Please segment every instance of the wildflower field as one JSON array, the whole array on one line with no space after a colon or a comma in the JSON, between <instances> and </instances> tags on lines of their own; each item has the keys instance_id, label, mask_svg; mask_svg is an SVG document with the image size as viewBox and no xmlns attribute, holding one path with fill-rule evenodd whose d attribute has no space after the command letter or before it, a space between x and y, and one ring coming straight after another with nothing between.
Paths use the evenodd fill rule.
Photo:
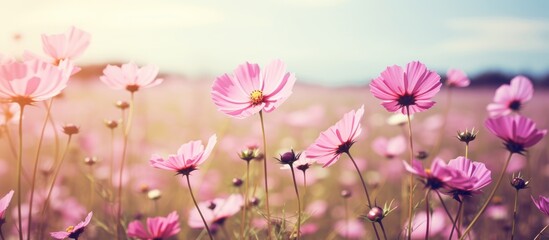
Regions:
<instances>
[{"instance_id":1,"label":"wildflower field","mask_svg":"<svg viewBox=\"0 0 549 240\"><path fill-rule=\"evenodd\" d=\"M458 69L438 74L420 61L402 63L379 70L379 75L357 86L326 87L300 82L300 74L280 60L258 64L245 62L216 76L194 79L167 74L151 63L127 63L101 66L102 71L89 73L88 66L75 64L90 42L90 34L74 27L63 34L42 35L43 53L26 53L16 57L0 56L0 142L0 198L0 239L378 239L549 239L549 187L548 109L549 96L547 89L535 88L531 80L519 74L500 87L469 88L468 75Z\"/></svg>"}]
</instances>

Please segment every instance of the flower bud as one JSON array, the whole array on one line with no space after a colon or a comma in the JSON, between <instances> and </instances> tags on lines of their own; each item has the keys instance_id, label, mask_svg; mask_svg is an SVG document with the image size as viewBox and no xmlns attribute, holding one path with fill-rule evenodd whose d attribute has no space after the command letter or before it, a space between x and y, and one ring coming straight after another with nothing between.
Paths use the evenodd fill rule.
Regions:
<instances>
[{"instance_id":1,"label":"flower bud","mask_svg":"<svg viewBox=\"0 0 549 240\"><path fill-rule=\"evenodd\" d=\"M62 127L64 133L68 135L78 134L79 132L79 127L73 124L66 124L66 125Z\"/></svg>"},{"instance_id":2,"label":"flower bud","mask_svg":"<svg viewBox=\"0 0 549 240\"><path fill-rule=\"evenodd\" d=\"M161 198L161 191L157 189L153 189L153 190L148 191L147 196L149 199L153 200L157 200Z\"/></svg>"},{"instance_id":3,"label":"flower bud","mask_svg":"<svg viewBox=\"0 0 549 240\"><path fill-rule=\"evenodd\" d=\"M347 190L342 190L340 194L342 196L340 197L346 198L350 198L352 195L351 191Z\"/></svg>"},{"instance_id":4,"label":"flower bud","mask_svg":"<svg viewBox=\"0 0 549 240\"><path fill-rule=\"evenodd\" d=\"M417 159L420 160L424 160L429 156L427 152L422 150L420 152L419 150L416 156Z\"/></svg>"},{"instance_id":5,"label":"flower bud","mask_svg":"<svg viewBox=\"0 0 549 240\"><path fill-rule=\"evenodd\" d=\"M128 102L119 100L119 102L118 100L115 104L115 106L118 108L122 110L124 110L128 108L129 108L130 104Z\"/></svg>"},{"instance_id":6,"label":"flower bud","mask_svg":"<svg viewBox=\"0 0 549 240\"><path fill-rule=\"evenodd\" d=\"M114 120L104 120L105 125L109 128L112 129L116 128L118 125L118 121Z\"/></svg>"},{"instance_id":7,"label":"flower bud","mask_svg":"<svg viewBox=\"0 0 549 240\"><path fill-rule=\"evenodd\" d=\"M371 208L366 217L371 221L374 222L380 222L384 217L384 212L382 208L376 206L376 207Z\"/></svg>"},{"instance_id":8,"label":"flower bud","mask_svg":"<svg viewBox=\"0 0 549 240\"><path fill-rule=\"evenodd\" d=\"M291 151L287 152L284 153L279 156L281 157L276 159L282 164L286 164L291 165L296 161L298 160L301 153L296 154L293 149Z\"/></svg>"},{"instance_id":9,"label":"flower bud","mask_svg":"<svg viewBox=\"0 0 549 240\"><path fill-rule=\"evenodd\" d=\"M242 186L243 182L243 180L239 178L233 178L232 181L232 183L234 187L238 187Z\"/></svg>"},{"instance_id":10,"label":"flower bud","mask_svg":"<svg viewBox=\"0 0 549 240\"><path fill-rule=\"evenodd\" d=\"M97 163L97 158L95 157L87 157L84 159L84 163L87 165L92 166L96 163Z\"/></svg>"},{"instance_id":11,"label":"flower bud","mask_svg":"<svg viewBox=\"0 0 549 240\"><path fill-rule=\"evenodd\" d=\"M514 177L511 181L511 185L517 190L519 190L527 188L530 182L525 180L519 175L518 177Z\"/></svg>"},{"instance_id":12,"label":"flower bud","mask_svg":"<svg viewBox=\"0 0 549 240\"><path fill-rule=\"evenodd\" d=\"M475 140L476 136L478 133L478 131L475 131L474 127L471 131L467 130L467 129L464 131L458 131L457 134L457 139L462 142L464 142L467 144L472 141Z\"/></svg>"}]
</instances>

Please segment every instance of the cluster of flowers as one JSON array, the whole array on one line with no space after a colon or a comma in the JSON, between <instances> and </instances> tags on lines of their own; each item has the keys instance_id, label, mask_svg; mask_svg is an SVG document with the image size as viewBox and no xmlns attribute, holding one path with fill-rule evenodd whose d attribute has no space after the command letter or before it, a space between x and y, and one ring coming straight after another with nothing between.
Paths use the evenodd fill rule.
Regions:
<instances>
[{"instance_id":1,"label":"cluster of flowers","mask_svg":"<svg viewBox=\"0 0 549 240\"><path fill-rule=\"evenodd\" d=\"M397 112L406 116L408 126L410 159L403 163L406 170L411 173L408 210L408 224L404 227L408 238L421 234L428 238L430 234L429 220L431 216L430 196L436 193L444 206L441 194L449 195L458 202L460 210L463 199L478 194L492 182L491 171L481 162L468 159L467 146L476 138L475 130L458 132L458 139L466 144L465 156L459 156L447 162L436 156L428 169L413 151L411 116L429 109L436 103L432 100L442 87L439 75L419 62L410 62L405 69L399 66L390 66L370 83L370 91L389 112ZM67 33L42 37L46 60L27 52L23 61L0 57L0 99L12 104L7 106L8 111L15 112L19 106L19 118L4 119L4 121L19 121L21 134L25 106L53 98L65 88L70 77L80 69L73 64L73 59L81 55L89 43L91 35L73 27ZM296 79L295 75L286 71L286 64L277 59L264 68L252 63L245 63L237 67L232 74L228 73L217 77L211 90L212 100L219 111L233 118L242 119L259 114L263 136L263 156L259 154L257 146L242 151L239 156L246 161L261 158L264 165L265 216L267 228L266 236L270 239L272 234L271 226L274 221L270 213L267 164L269 158L265 136L264 113L273 112L291 96ZM365 218L369 220L377 238L388 238L382 221L394 208L388 203L382 208L372 201L362 174L350 151L363 131L361 124L364 113L364 105L345 114L340 120L323 132L304 151L297 153L292 149L280 155L277 160L291 170L296 194L298 209L296 225L289 233L289 237L299 239L302 233L301 200L295 178L294 169L305 173L315 162L327 168L337 163L342 155L346 155L353 164L362 183L368 210ZM475 217L463 231L459 211L454 219L447 211L453 226L450 239L455 229L457 237L465 238L484 211L499 187L512 155L521 154L536 144L546 135L547 131L537 129L534 121L520 114L521 107L533 97L532 83L526 77L518 76L512 80L510 85L503 85L496 92L493 103L487 107L491 117L485 121L486 129L502 140L509 155L493 189ZM200 140L183 143L175 153L165 158L155 154L148 160L152 167L171 171L185 178L195 207L189 212L188 225L193 228L204 228L211 240L227 219L242 211L241 231L239 237L245 240L249 231L246 211L251 203L249 193L231 195L226 198L218 198L198 203L193 194L189 177L208 159L217 141L217 136L213 133L205 147ZM124 148L119 177L122 179L127 140L131 127L131 110L134 106L133 97L139 90L159 85L164 80L157 78L158 68L152 65L139 67L132 62L119 67L108 65L99 79L113 89L127 90L131 95L130 116L125 123ZM129 223L125 232L127 236L142 239L164 239L180 233L179 215L175 211L164 217L147 218L145 226L138 219ZM419 178L425 187L426 218L424 226L412 225L415 206L418 202L414 198L414 176ZM71 238L78 239L90 222L94 212L89 212L85 220L62 231L49 233L53 237L59 239ZM461 70L449 70L446 85L451 88L469 86L469 80ZM21 187L22 135L20 135L20 149L18 157L18 220L19 238L23 238L21 206ZM121 238L121 214L122 184L118 184L116 238ZM10 191L0 202L0 228L5 221L5 212L15 191ZM549 199L541 195L537 200L531 197L535 204L544 214L549 215ZM382 148L390 142L381 140L376 143L381 154L389 158L401 152ZM63 129L69 137L79 131L73 126L67 126ZM30 238L31 220L31 208L26 228ZM405 139L399 138L393 144L403 145ZM53 178L48 199L55 182L57 171ZM33 175L31 189L33 194L35 177Z\"/></svg>"}]
</instances>

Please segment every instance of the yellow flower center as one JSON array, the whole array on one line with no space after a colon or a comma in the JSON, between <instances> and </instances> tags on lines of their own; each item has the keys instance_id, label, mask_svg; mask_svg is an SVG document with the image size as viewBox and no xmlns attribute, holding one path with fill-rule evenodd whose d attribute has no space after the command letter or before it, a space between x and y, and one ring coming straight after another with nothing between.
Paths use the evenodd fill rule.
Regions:
<instances>
[{"instance_id":1,"label":"yellow flower center","mask_svg":"<svg viewBox=\"0 0 549 240\"><path fill-rule=\"evenodd\" d=\"M425 172L427 175L431 175L431 171L432 173L431 169L427 168L426 167Z\"/></svg>"},{"instance_id":2,"label":"yellow flower center","mask_svg":"<svg viewBox=\"0 0 549 240\"><path fill-rule=\"evenodd\" d=\"M69 233L73 232L73 231L75 227L74 226L70 226L66 228L66 232L70 232Z\"/></svg>"},{"instance_id":3,"label":"yellow flower center","mask_svg":"<svg viewBox=\"0 0 549 240\"><path fill-rule=\"evenodd\" d=\"M257 105L261 103L262 103L263 99L263 95L261 90L255 90L250 94L250 98L253 105Z\"/></svg>"}]
</instances>

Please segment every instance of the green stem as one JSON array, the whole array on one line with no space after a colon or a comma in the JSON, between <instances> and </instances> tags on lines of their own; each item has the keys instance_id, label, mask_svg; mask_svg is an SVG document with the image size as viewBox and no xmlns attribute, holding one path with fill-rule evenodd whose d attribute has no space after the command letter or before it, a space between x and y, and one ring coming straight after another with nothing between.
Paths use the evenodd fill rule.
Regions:
<instances>
[{"instance_id":1,"label":"green stem","mask_svg":"<svg viewBox=\"0 0 549 240\"><path fill-rule=\"evenodd\" d=\"M348 208L347 197L344 197L344 205L345 213L344 211L345 219L345 239L348 239L349 227Z\"/></svg>"},{"instance_id":2,"label":"green stem","mask_svg":"<svg viewBox=\"0 0 549 240\"><path fill-rule=\"evenodd\" d=\"M51 194L55 185L57 179L67 153L72 137L72 135L69 135L67 142L66 147L62 155L59 163L56 167L51 184L49 188L47 196L45 201L44 204L41 215L44 220L44 215L48 208L50 197L51 199Z\"/></svg>"},{"instance_id":3,"label":"green stem","mask_svg":"<svg viewBox=\"0 0 549 240\"><path fill-rule=\"evenodd\" d=\"M460 240L463 240L467 234L471 230L474 225L480 218L480 217L484 212L487 207L494 196L499 187L504 176L509 163L512 155L514 153L510 152L508 157L505 162L504 166L496 183L496 184L490 194L481 208L475 216L471 223L468 226L464 232Z\"/></svg>"},{"instance_id":4,"label":"green stem","mask_svg":"<svg viewBox=\"0 0 549 240\"><path fill-rule=\"evenodd\" d=\"M428 240L429 238L430 219L430 212L429 197L430 189L428 189L425 196L426 218L426 227L425 236L425 240Z\"/></svg>"},{"instance_id":5,"label":"green stem","mask_svg":"<svg viewBox=\"0 0 549 240\"><path fill-rule=\"evenodd\" d=\"M131 129L134 109L134 94L132 91L130 99L129 113L127 123L123 122L125 126L124 133L124 139L122 155L119 174L118 184L117 203L116 226L117 232L116 230L117 239L120 240L121 238L121 233L120 233L122 225L121 221L122 215L122 191L123 185L122 183L125 163L126 161L127 149L129 138L129 134Z\"/></svg>"},{"instance_id":6,"label":"green stem","mask_svg":"<svg viewBox=\"0 0 549 240\"><path fill-rule=\"evenodd\" d=\"M512 224L511 240L515 239L514 238L516 227L516 223L518 216L518 197L519 191L520 190L516 189L514 203L513 217Z\"/></svg>"},{"instance_id":7,"label":"green stem","mask_svg":"<svg viewBox=\"0 0 549 240\"><path fill-rule=\"evenodd\" d=\"M463 207L463 201L460 201L459 204L458 209L455 220L451 219L453 223L452 230L451 230L449 239L453 239L452 238L454 231L455 230L457 229L458 232L458 237L462 236L461 235L459 231L460 231L460 226L457 228L456 227L457 222L458 224L458 219L460 219L462 207Z\"/></svg>"},{"instance_id":8,"label":"green stem","mask_svg":"<svg viewBox=\"0 0 549 240\"><path fill-rule=\"evenodd\" d=\"M22 169L23 137L22 131L23 125L22 127L23 121L23 114L25 105L23 104L19 104L20 107L19 126L18 132L19 136L19 151L18 155L17 172L17 186L18 216L18 224L19 240L23 240L22 217L21 205L22 203L22 192L21 181Z\"/></svg>"},{"instance_id":9,"label":"green stem","mask_svg":"<svg viewBox=\"0 0 549 240\"><path fill-rule=\"evenodd\" d=\"M200 209L193 193L192 188L190 182L189 176L187 173L186 178L190 194L194 204L197 209L206 229L209 236L210 240L213 240L213 237L206 221Z\"/></svg>"},{"instance_id":10,"label":"green stem","mask_svg":"<svg viewBox=\"0 0 549 240\"><path fill-rule=\"evenodd\" d=\"M292 175L293 183L297 199L298 205L298 212L297 231L297 239L299 240L300 238L301 217L301 203L297 185L296 183L295 172L293 167L291 163L290 166L290 167Z\"/></svg>"},{"instance_id":11,"label":"green stem","mask_svg":"<svg viewBox=\"0 0 549 240\"><path fill-rule=\"evenodd\" d=\"M263 164L264 170L264 179L265 193L267 216L268 237L268 239L271 239L271 222L270 207L269 203L268 184L267 161L267 157L268 155L267 151L266 138L265 132L263 114L261 110L259 113L261 123L261 127L263 139L264 153L264 157L263 161L264 165Z\"/></svg>"},{"instance_id":12,"label":"green stem","mask_svg":"<svg viewBox=\"0 0 549 240\"><path fill-rule=\"evenodd\" d=\"M302 171L303 175L304 186L303 201L303 207L302 211L306 210L305 209L305 207L307 203L307 180L305 171Z\"/></svg>"},{"instance_id":13,"label":"green stem","mask_svg":"<svg viewBox=\"0 0 549 240\"><path fill-rule=\"evenodd\" d=\"M369 209L373 208L372 207L370 198L366 185L359 168L358 167L354 159L351 155L349 151L347 151L346 154L348 155L352 162L359 176L365 193L367 200ZM377 238L379 240L380 238L379 234L374 222L371 222L373 228Z\"/></svg>"},{"instance_id":14,"label":"green stem","mask_svg":"<svg viewBox=\"0 0 549 240\"><path fill-rule=\"evenodd\" d=\"M541 239L540 238L542 234L549 226L549 224L547 225L538 233L534 239L535 240Z\"/></svg>"},{"instance_id":15,"label":"green stem","mask_svg":"<svg viewBox=\"0 0 549 240\"><path fill-rule=\"evenodd\" d=\"M27 235L27 239L30 240L30 235L32 227L32 213L35 188L36 178L38 166L39 158L46 126L47 126L48 120L51 113L51 109L53 104L53 100L54 98L53 97L50 101L49 106L48 104L44 102L45 106L47 110L46 115L46 117L42 127L41 132L39 139L37 150L35 157L32 178L31 183L30 196L28 216Z\"/></svg>"},{"instance_id":16,"label":"green stem","mask_svg":"<svg viewBox=\"0 0 549 240\"><path fill-rule=\"evenodd\" d=\"M249 174L250 162L248 161L246 161L246 175L245 186L244 205L242 213L241 222L240 232L240 236L242 239L246 239L245 233L246 234L245 230L246 226L246 216L248 205L249 184Z\"/></svg>"},{"instance_id":17,"label":"green stem","mask_svg":"<svg viewBox=\"0 0 549 240\"><path fill-rule=\"evenodd\" d=\"M411 240L412 226L413 203L413 199L414 183L413 185L414 178L413 174L410 174L410 183L409 192L408 217L408 221L407 236L408 240ZM408 132L410 149L409 150L409 164L413 166L414 153L413 146L413 140L410 114L409 110L409 106L406 106L407 117L408 125Z\"/></svg>"}]
</instances>

